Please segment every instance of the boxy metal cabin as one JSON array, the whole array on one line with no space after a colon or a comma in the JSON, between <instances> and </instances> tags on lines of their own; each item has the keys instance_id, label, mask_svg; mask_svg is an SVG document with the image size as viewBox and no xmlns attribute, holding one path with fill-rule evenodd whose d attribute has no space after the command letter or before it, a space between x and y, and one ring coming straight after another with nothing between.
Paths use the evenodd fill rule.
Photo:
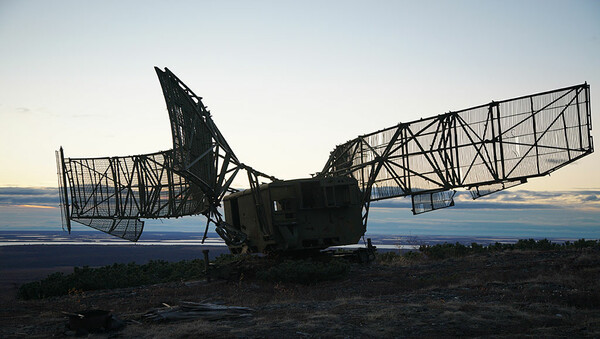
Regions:
<instances>
[{"instance_id":1,"label":"boxy metal cabin","mask_svg":"<svg viewBox=\"0 0 600 339\"><path fill-rule=\"evenodd\" d=\"M365 232L362 217L361 193L356 180L348 177L335 177L331 178L314 178L280 181L259 185L259 195L254 195L250 189L228 195L224 199L225 221L233 228L246 234L248 240L241 246L229 245L231 253L250 252L266 252L316 250L338 245L355 244Z\"/></svg>"}]
</instances>

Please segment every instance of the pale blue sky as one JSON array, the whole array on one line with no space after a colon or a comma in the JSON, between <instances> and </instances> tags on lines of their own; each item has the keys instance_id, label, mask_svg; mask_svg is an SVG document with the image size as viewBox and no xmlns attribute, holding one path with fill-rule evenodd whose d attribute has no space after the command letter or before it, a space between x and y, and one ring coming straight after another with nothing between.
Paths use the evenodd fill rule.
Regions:
<instances>
[{"instance_id":1,"label":"pale blue sky","mask_svg":"<svg viewBox=\"0 0 600 339\"><path fill-rule=\"evenodd\" d=\"M600 126L600 114L594 110L600 97L600 1L76 1L0 1L0 187L56 187L54 151L62 144L67 157L92 157L147 153L172 148L168 118L162 93L152 66L168 67L204 99L222 133L242 161L262 171L284 179L304 177L321 169L334 146L360 135L396 124L489 102L583 83L590 82L594 126ZM537 191L600 190L600 159L595 153L544 178L534 179L522 188ZM467 213L440 211L430 217L401 217L400 225L422 225L449 217L474 226ZM582 227L590 227L599 210L597 201L582 200L567 206L574 220L580 209L587 218ZM533 213L503 211L525 224L551 222L553 213L541 219ZM507 215L472 211L479 223L496 221ZM379 211L371 225L385 225L384 212ZM1 206L4 216L27 215Z\"/></svg>"},{"instance_id":2,"label":"pale blue sky","mask_svg":"<svg viewBox=\"0 0 600 339\"><path fill-rule=\"evenodd\" d=\"M593 103L600 85L600 1L188 1L5 1L0 1L0 160L0 186L55 186L53 151L63 144L67 156L80 157L147 153L171 148L168 120L160 87L152 66L169 67L203 99L212 111L214 119L240 159L258 169L282 178L305 177L320 170L334 146L359 135L406 121L506 98L587 82L591 83ZM551 180L537 180L530 189L566 189L600 187L600 179L595 174L600 162L594 155L556 173Z\"/></svg>"}]
</instances>

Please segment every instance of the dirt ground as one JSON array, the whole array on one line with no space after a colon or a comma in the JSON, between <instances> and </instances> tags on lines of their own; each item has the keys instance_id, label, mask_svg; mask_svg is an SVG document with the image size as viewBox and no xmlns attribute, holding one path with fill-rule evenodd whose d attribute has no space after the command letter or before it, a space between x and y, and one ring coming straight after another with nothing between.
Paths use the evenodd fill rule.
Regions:
<instances>
[{"instance_id":1,"label":"dirt ground","mask_svg":"<svg viewBox=\"0 0 600 339\"><path fill-rule=\"evenodd\" d=\"M127 324L123 329L89 334L90 338L187 338L191 337L244 338L320 337L324 338L477 336L494 337L533 336L538 337L600 337L600 254L597 249L540 252L534 251L511 251L481 254L442 260L421 259L416 261L400 260L390 263L352 264L349 275L345 279L308 285L266 282L246 275L234 275L228 280L214 278L210 281L181 282L125 289L77 293L62 297L27 301L15 299L4 300L0 313L0 338L18 337L39 338L73 336L74 332L66 331L67 318L60 311L72 312L89 309L107 309ZM183 301L221 303L225 305L251 307L253 311L250 317L220 320L187 320L157 323L143 320L144 313L163 304L177 305Z\"/></svg>"}]
</instances>

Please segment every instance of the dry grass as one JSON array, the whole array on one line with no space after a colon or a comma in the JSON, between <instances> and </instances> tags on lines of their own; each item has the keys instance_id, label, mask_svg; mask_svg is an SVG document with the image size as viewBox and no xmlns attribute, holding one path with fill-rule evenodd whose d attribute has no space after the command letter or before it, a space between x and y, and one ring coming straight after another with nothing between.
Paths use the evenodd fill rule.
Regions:
<instances>
[{"instance_id":1,"label":"dry grass","mask_svg":"<svg viewBox=\"0 0 600 339\"><path fill-rule=\"evenodd\" d=\"M366 265L353 264L348 278L338 281L327 281L312 285L265 282L250 276L228 280L214 280L210 282L176 283L108 291L77 293L63 297L34 301L13 300L0 310L0 337L20 336L43 337L63 335L65 319L59 312L91 308L109 309L123 319L139 321L144 312L165 303L176 305L181 301L208 301L255 308L254 316L246 319L212 321L193 320L170 323L130 323L122 331L97 334L91 337L187 338L192 337L328 337L481 336L505 337L524 336L546 337L551 336L600 337L600 254L596 251L574 250L551 252L517 251L475 255L438 261L419 258L412 260L403 259Z\"/></svg>"}]
</instances>

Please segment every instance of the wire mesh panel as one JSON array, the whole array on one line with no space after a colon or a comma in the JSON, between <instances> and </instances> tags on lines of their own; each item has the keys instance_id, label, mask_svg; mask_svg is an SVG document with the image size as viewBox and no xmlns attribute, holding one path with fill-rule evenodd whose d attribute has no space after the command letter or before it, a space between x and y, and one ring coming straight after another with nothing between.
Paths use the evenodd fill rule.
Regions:
<instances>
[{"instance_id":1,"label":"wire mesh panel","mask_svg":"<svg viewBox=\"0 0 600 339\"><path fill-rule=\"evenodd\" d=\"M144 223L139 218L164 218L198 214L204 214L210 222L214 222L221 234L225 234L224 239L232 239L236 236L225 226L218 208L225 194L236 191L230 187L238 171L245 170L257 183L259 178L276 179L240 163L211 118L210 113L199 98L168 69L162 70L155 68L161 84L170 118L174 149L164 152L122 157L86 158L64 158L61 151L56 155L64 225L70 230L70 219L125 239L136 241L142 232Z\"/></svg>"},{"instance_id":2,"label":"wire mesh panel","mask_svg":"<svg viewBox=\"0 0 600 339\"><path fill-rule=\"evenodd\" d=\"M443 208L446 208L454 205L453 198L455 194L455 191L445 191L441 192L432 192L420 194L416 194L412 195L412 210L414 214L419 214Z\"/></svg>"},{"instance_id":3,"label":"wire mesh panel","mask_svg":"<svg viewBox=\"0 0 600 339\"><path fill-rule=\"evenodd\" d=\"M199 98L192 93L167 72L157 71L163 90L170 118L173 141L173 167L179 171L186 171L209 186L214 185L215 175L214 151L213 132L208 124L207 118L209 114Z\"/></svg>"},{"instance_id":4,"label":"wire mesh panel","mask_svg":"<svg viewBox=\"0 0 600 339\"><path fill-rule=\"evenodd\" d=\"M202 213L206 208L204 193L198 188L172 169L172 150L156 153L124 157L98 158L69 158L64 160L64 172L70 191L70 209L68 213L72 220L128 240L137 240L143 229L143 222L138 218L152 218L175 217Z\"/></svg>"},{"instance_id":5,"label":"wire mesh panel","mask_svg":"<svg viewBox=\"0 0 600 339\"><path fill-rule=\"evenodd\" d=\"M518 182L522 179L545 175L565 165L593 152L590 116L589 85L584 84L563 89L496 102L456 112L451 112L430 118L399 125L359 137L335 148L321 175L326 176L348 175L356 178L368 201L429 192L443 191L459 187L475 187L499 183Z\"/></svg>"}]
</instances>

